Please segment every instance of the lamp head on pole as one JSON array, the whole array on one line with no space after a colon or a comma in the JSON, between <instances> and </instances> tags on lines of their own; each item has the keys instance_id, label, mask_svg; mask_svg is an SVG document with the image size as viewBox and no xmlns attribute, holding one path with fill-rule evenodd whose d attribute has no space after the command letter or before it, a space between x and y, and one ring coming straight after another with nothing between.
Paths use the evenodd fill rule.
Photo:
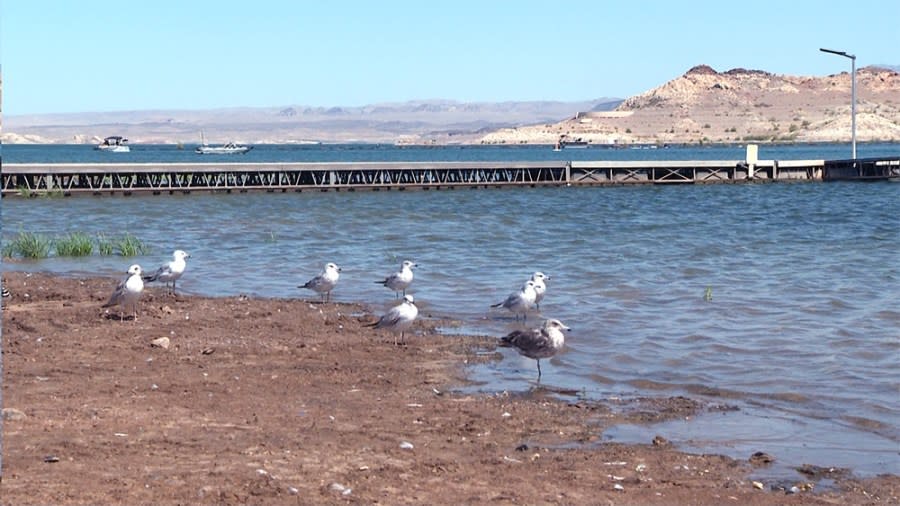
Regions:
<instances>
[{"instance_id":1,"label":"lamp head on pole","mask_svg":"<svg viewBox=\"0 0 900 506\"><path fill-rule=\"evenodd\" d=\"M846 51L840 51L823 48L820 48L820 51L846 57L855 60L856 56L848 54Z\"/></svg>"}]
</instances>

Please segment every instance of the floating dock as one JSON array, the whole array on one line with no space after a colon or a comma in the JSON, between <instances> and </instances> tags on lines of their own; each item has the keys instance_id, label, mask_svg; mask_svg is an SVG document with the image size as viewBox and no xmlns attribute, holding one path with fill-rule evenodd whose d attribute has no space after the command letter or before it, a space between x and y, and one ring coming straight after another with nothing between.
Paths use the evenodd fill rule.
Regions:
<instances>
[{"instance_id":1,"label":"floating dock","mask_svg":"<svg viewBox=\"0 0 900 506\"><path fill-rule=\"evenodd\" d=\"M30 196L49 193L66 195L87 194L99 195L162 194L201 192L237 192L260 191L275 192L380 190L480 188L527 186L601 186L655 184L697 184L793 181L876 180L900 180L900 154L896 157L847 160L756 160L749 156L747 160L691 161L624 161L458 162L252 163L121 163L2 164L2 192L4 196Z\"/></svg>"}]
</instances>

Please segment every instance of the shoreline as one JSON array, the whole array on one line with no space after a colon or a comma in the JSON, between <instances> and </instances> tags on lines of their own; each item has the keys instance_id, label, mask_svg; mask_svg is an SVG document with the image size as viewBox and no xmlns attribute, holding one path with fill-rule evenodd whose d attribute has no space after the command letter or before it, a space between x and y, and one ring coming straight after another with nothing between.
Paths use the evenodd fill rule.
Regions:
<instances>
[{"instance_id":1,"label":"shoreline","mask_svg":"<svg viewBox=\"0 0 900 506\"><path fill-rule=\"evenodd\" d=\"M639 445L603 442L603 430L613 425L683 419L704 410L704 403L685 397L638 398L617 402L561 398L546 390L529 389L493 394L462 394L470 364L494 359L492 338L435 334L439 320L419 320L406 346L393 346L393 336L362 327L375 318L363 305L312 303L305 300L235 297L165 296L161 287L147 287L137 322L109 319L100 307L117 281L110 279L17 272L2 275L13 296L3 300L3 407L22 413L4 417L2 497L11 503L278 503L347 501L367 503L554 502L581 504L831 504L896 504L900 477L892 475L859 480L848 470L811 466L795 480L754 484L755 464L750 460L680 452L661 437ZM169 348L151 347L151 340L168 337Z\"/></svg>"},{"instance_id":2,"label":"shoreline","mask_svg":"<svg viewBox=\"0 0 900 506\"><path fill-rule=\"evenodd\" d=\"M268 139L258 142L247 142L255 146L316 146L320 147L341 146L391 146L399 148L444 148L505 147L509 148L522 147L554 147L559 142L557 138L523 140L514 142L477 140L469 141L443 141L439 142L424 140L413 142L394 142L387 140L366 141L362 140L310 141L298 141L290 139L282 139L278 140ZM705 141L701 142L690 140L672 141L654 140L623 142L619 143L588 141L587 148L602 149L629 149L633 147L684 148L742 147L752 143L762 146L810 146L844 144L851 144L851 138L830 140L803 140L761 139L721 141ZM49 139L39 141L27 142L3 142L3 146L95 146L93 139L80 142L67 142ZM186 143L175 140L162 140L150 142L129 142L130 147L163 147L182 148L186 151L193 151L200 143ZM880 144L900 144L900 139L886 137L861 140L857 140L857 145ZM562 148L570 150L574 148Z\"/></svg>"}]
</instances>

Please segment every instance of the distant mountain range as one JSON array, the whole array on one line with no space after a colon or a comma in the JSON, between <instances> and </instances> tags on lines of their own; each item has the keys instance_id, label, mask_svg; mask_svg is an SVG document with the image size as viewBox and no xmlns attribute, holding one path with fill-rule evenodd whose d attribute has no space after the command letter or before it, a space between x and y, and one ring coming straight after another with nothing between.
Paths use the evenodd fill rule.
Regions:
<instances>
[{"instance_id":1,"label":"distant mountain range","mask_svg":"<svg viewBox=\"0 0 900 506\"><path fill-rule=\"evenodd\" d=\"M419 100L400 103L375 104L359 107L321 107L291 106L264 108L237 108L193 111L177 110L105 112L5 116L2 137L3 143L94 143L109 135L123 135L133 143L199 143L202 132L209 143L220 143L232 140L249 143L359 142L410 143L476 143L486 134L501 128L562 120L580 110L609 110L621 103L621 99L601 98L579 102L543 101L486 103L469 103L446 100Z\"/></svg>"},{"instance_id":2,"label":"distant mountain range","mask_svg":"<svg viewBox=\"0 0 900 506\"><path fill-rule=\"evenodd\" d=\"M759 70L735 69L719 72L706 65L698 65L671 81L628 99L604 98L575 102L548 101L473 103L444 100L423 100L352 107L319 107L297 106L203 110L134 111L4 116L2 143L95 143L109 135L123 135L133 143L199 143L202 133L210 144L234 141L255 144L273 143L341 143L364 142L407 144L552 144L564 136L597 144L672 143L814 142L847 141L850 137L850 76L848 72L821 77L778 75ZM900 142L900 65L880 65L857 69L857 140Z\"/></svg>"}]
</instances>

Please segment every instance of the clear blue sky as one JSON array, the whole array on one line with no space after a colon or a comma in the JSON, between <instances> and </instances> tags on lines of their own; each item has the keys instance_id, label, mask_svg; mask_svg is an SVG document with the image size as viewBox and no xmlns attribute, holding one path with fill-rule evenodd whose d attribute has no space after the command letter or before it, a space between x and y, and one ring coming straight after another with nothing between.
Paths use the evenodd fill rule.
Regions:
<instances>
[{"instance_id":1,"label":"clear blue sky","mask_svg":"<svg viewBox=\"0 0 900 506\"><path fill-rule=\"evenodd\" d=\"M850 70L849 60L817 51L820 46L856 53L858 67L873 64L900 64L900 0L838 2L808 1L643 1L413 0L409 1L193 0L112 1L78 0L2 0L0 15L0 59L3 75L3 114L11 115L39 113L160 109L203 109L240 106L342 106L436 98L464 101L575 100L635 95L675 78L696 64L707 64L720 71L738 67L795 75L823 75Z\"/></svg>"}]
</instances>

